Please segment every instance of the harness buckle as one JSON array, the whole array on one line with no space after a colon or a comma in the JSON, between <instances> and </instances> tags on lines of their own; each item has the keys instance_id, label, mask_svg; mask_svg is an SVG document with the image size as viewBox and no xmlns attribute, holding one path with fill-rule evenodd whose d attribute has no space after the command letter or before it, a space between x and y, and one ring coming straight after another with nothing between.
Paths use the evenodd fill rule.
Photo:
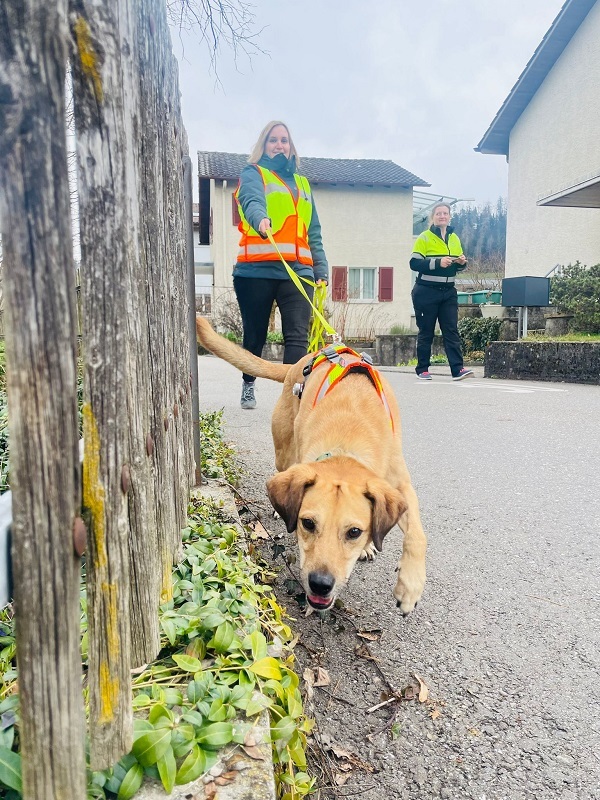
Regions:
<instances>
[{"instance_id":1,"label":"harness buckle","mask_svg":"<svg viewBox=\"0 0 600 800\"><path fill-rule=\"evenodd\" d=\"M362 361L366 362L369 366L373 366L373 361L372 357L368 354L364 352L360 353L360 354Z\"/></svg>"},{"instance_id":2,"label":"harness buckle","mask_svg":"<svg viewBox=\"0 0 600 800\"><path fill-rule=\"evenodd\" d=\"M301 399L303 392L305 383L295 383L293 386L292 391L293 395L297 396L299 400Z\"/></svg>"}]
</instances>

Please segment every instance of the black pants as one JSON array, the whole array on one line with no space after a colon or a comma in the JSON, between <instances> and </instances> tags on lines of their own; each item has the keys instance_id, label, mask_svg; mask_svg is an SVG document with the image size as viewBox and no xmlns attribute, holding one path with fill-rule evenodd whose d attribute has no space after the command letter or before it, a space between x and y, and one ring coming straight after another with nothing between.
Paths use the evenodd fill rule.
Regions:
<instances>
[{"instance_id":1,"label":"black pants","mask_svg":"<svg viewBox=\"0 0 600 800\"><path fill-rule=\"evenodd\" d=\"M284 352L283 363L295 363L307 353L308 339L308 330L311 314L311 307L291 279L281 280L257 278L234 277L233 282L243 322L243 347L259 357L267 338L268 325L273 302L277 304L281 316L284 341ZM307 294L312 299L313 287L303 284ZM243 380L250 382L255 380L255 376L244 374Z\"/></svg>"},{"instance_id":2,"label":"black pants","mask_svg":"<svg viewBox=\"0 0 600 800\"><path fill-rule=\"evenodd\" d=\"M431 351L436 322L439 322L445 349L452 375L456 376L463 367L463 360L460 337L458 331L458 308L457 293L454 285L443 284L427 286L416 283L412 291L412 298L419 333L417 339L417 360L416 373L419 374L428 370L430 365Z\"/></svg>"}]
</instances>

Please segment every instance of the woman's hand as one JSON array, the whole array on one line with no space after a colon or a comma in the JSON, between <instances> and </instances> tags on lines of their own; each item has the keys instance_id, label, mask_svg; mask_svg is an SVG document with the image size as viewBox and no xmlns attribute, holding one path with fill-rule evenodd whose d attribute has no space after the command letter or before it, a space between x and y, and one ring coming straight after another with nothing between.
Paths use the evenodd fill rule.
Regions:
<instances>
[{"instance_id":1,"label":"woman's hand","mask_svg":"<svg viewBox=\"0 0 600 800\"><path fill-rule=\"evenodd\" d=\"M466 264L467 260L466 255L465 257L464 253L455 259L454 259L458 264L462 265Z\"/></svg>"},{"instance_id":2,"label":"woman's hand","mask_svg":"<svg viewBox=\"0 0 600 800\"><path fill-rule=\"evenodd\" d=\"M445 256L440 259L440 266L443 268L447 268L451 266L454 260L451 256Z\"/></svg>"},{"instance_id":3,"label":"woman's hand","mask_svg":"<svg viewBox=\"0 0 600 800\"><path fill-rule=\"evenodd\" d=\"M328 286L328 281L325 279L319 279L315 282L317 286L322 285Z\"/></svg>"},{"instance_id":4,"label":"woman's hand","mask_svg":"<svg viewBox=\"0 0 600 800\"><path fill-rule=\"evenodd\" d=\"M259 222L258 233L261 234L265 239L267 234L271 229L271 222L269 218L264 218Z\"/></svg>"}]
</instances>

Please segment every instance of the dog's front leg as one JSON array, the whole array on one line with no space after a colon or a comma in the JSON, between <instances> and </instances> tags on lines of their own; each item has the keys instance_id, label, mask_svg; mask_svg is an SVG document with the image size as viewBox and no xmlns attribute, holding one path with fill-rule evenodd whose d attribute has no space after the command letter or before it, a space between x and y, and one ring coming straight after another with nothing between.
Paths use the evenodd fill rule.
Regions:
<instances>
[{"instance_id":1,"label":"dog's front leg","mask_svg":"<svg viewBox=\"0 0 600 800\"><path fill-rule=\"evenodd\" d=\"M398 573L396 585L393 594L402 613L406 615L412 611L421 597L425 585L426 573L425 561L427 541L421 523L417 496L411 484L399 487L407 503L407 509L400 519L398 523L404 534L402 555L398 565Z\"/></svg>"}]
</instances>

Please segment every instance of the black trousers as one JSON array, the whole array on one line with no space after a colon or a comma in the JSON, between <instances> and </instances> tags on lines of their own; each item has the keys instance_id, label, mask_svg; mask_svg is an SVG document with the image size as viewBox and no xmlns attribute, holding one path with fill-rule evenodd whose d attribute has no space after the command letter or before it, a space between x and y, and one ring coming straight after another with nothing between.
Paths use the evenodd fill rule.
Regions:
<instances>
[{"instance_id":1,"label":"black trousers","mask_svg":"<svg viewBox=\"0 0 600 800\"><path fill-rule=\"evenodd\" d=\"M284 341L284 352L283 363L295 363L307 353L308 341L308 330L312 308L291 279L282 280L257 278L234 277L233 282L243 322L243 347L259 357L267 338L268 325L273 302L277 304L281 316ZM313 287L303 284L307 294L312 299ZM255 381L255 376L244 374L243 379L248 382Z\"/></svg>"},{"instance_id":2,"label":"black trousers","mask_svg":"<svg viewBox=\"0 0 600 800\"><path fill-rule=\"evenodd\" d=\"M452 375L456 376L463 367L463 361L461 341L458 331L458 303L455 285L442 284L427 286L416 283L412 291L412 297L418 329L417 344L417 360L416 373L419 374L428 370L430 365L431 350L436 323L438 321L442 333L444 348L446 352Z\"/></svg>"}]
</instances>

